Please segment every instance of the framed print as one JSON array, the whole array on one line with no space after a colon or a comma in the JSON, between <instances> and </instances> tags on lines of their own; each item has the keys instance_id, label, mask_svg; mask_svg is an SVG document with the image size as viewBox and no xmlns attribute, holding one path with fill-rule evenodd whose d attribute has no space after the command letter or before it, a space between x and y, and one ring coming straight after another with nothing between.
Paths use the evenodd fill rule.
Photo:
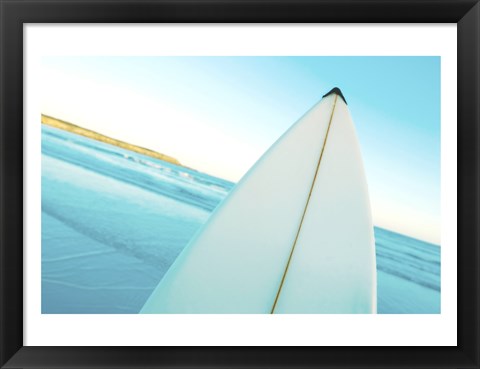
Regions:
<instances>
[{"instance_id":1,"label":"framed print","mask_svg":"<svg viewBox=\"0 0 480 369\"><path fill-rule=\"evenodd\" d=\"M479 5L477 1L386 2L273 1L177 1L40 1L26 2L2 0L1 153L1 368L36 367L426 367L478 368L478 235Z\"/></svg>"}]
</instances>

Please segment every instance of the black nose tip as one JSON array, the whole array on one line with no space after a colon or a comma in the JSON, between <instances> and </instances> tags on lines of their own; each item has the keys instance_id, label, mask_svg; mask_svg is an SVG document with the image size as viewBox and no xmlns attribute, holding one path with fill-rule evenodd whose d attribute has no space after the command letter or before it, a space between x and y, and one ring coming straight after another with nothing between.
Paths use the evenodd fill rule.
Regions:
<instances>
[{"instance_id":1,"label":"black nose tip","mask_svg":"<svg viewBox=\"0 0 480 369\"><path fill-rule=\"evenodd\" d=\"M346 104L347 104L346 100L341 91L338 87L334 87L334 88L324 95L322 96L324 97L328 96L332 94L335 94L341 97Z\"/></svg>"}]
</instances>

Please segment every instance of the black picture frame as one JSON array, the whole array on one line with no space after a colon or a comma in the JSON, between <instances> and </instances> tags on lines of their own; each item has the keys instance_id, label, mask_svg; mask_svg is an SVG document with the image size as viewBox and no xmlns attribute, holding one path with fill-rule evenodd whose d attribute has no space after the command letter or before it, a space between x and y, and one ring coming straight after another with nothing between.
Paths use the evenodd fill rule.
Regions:
<instances>
[{"instance_id":1,"label":"black picture frame","mask_svg":"<svg viewBox=\"0 0 480 369\"><path fill-rule=\"evenodd\" d=\"M1 29L0 162L0 250L0 367L6 368L253 368L479 368L479 234L478 230L479 188L480 58L480 0L263 0L253 1L231 0L95 0L0 0ZM23 25L27 23L155 23L160 22L249 23L456 23L458 32L458 321L458 345L454 347L37 347L23 346L23 235Z\"/></svg>"}]
</instances>

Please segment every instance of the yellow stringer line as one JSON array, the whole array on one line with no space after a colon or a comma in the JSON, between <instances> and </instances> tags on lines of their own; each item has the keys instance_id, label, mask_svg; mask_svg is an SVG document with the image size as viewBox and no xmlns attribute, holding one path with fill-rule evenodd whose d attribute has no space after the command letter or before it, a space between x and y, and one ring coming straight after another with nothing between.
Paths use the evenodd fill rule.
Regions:
<instances>
[{"instance_id":1,"label":"yellow stringer line","mask_svg":"<svg viewBox=\"0 0 480 369\"><path fill-rule=\"evenodd\" d=\"M303 223L304 219L309 203L316 180L320 165L323 155L328 136L334 113L338 96L336 94L327 130L322 148L317 165L314 177L311 186L307 200L296 235L289 257L282 277L281 282L274 301L270 314L273 314L275 309L283 286L292 258L297 242Z\"/></svg>"}]
</instances>

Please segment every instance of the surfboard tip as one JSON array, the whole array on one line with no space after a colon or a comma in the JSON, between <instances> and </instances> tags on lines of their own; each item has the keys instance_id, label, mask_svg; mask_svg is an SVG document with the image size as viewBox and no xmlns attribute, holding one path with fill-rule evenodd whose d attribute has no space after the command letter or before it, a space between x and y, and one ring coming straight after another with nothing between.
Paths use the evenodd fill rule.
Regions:
<instances>
[{"instance_id":1,"label":"surfboard tip","mask_svg":"<svg viewBox=\"0 0 480 369\"><path fill-rule=\"evenodd\" d=\"M341 91L338 87L334 87L334 88L324 95L322 96L325 97L326 97L332 94L335 94L341 97L345 103L346 104L347 104L346 100Z\"/></svg>"}]
</instances>

